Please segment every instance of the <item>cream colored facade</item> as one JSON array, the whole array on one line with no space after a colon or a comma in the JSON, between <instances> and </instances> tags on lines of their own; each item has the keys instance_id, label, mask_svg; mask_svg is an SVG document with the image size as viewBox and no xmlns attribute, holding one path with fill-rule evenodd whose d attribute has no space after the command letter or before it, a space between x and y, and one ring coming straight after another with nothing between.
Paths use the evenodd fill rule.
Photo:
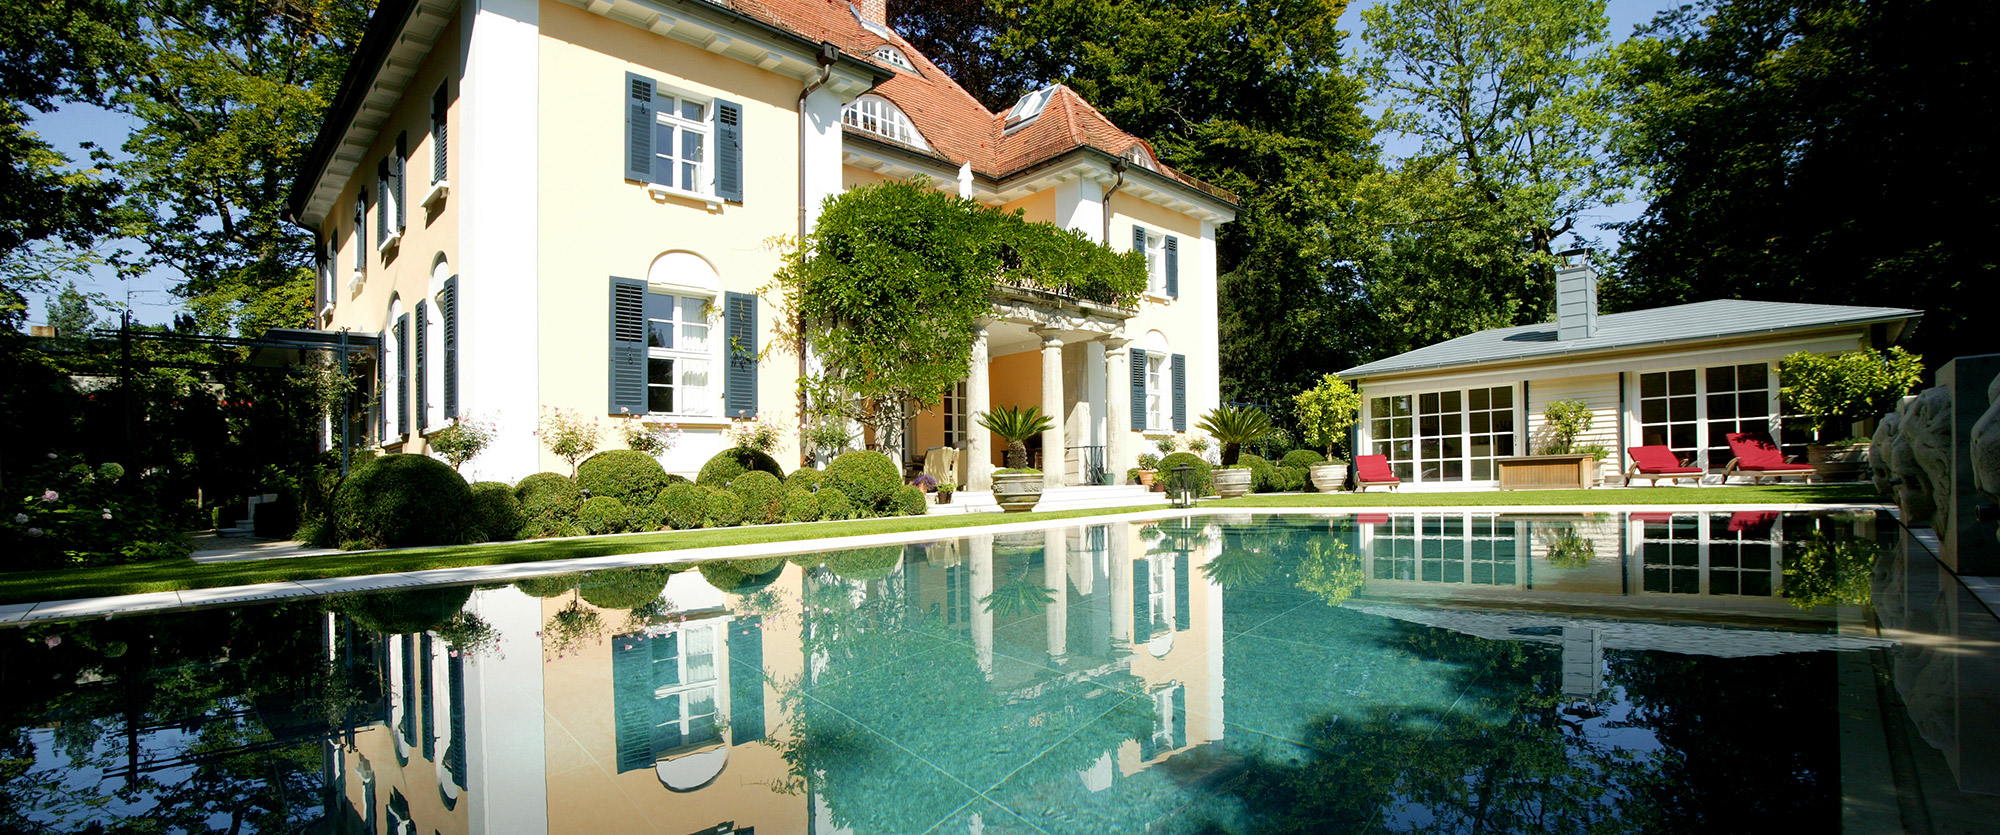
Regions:
<instances>
[{"instance_id":1,"label":"cream colored facade","mask_svg":"<svg viewBox=\"0 0 2000 835\"><path fill-rule=\"evenodd\" d=\"M375 74L351 77L321 143L326 152L295 194L295 216L329 244L321 291L321 327L384 337L368 405L351 419L355 431L385 452L428 452L427 435L461 418L494 424L497 441L464 469L468 478L513 481L534 471L568 470L533 434L542 416L556 409L595 419L604 427L600 449L622 446L619 424L640 418L679 429L679 442L661 459L668 472L690 475L723 447L731 420L751 416L786 430L776 456L789 467L799 460L798 357L777 343L779 310L767 289L780 265L782 240L808 226L825 196L868 182L922 175L992 206L1079 229L1119 250L1132 246L1134 225L1176 240L1177 293L1152 293L1134 309L1113 308L1040 294L1002 294L988 322L957 424L992 405L1038 405L1065 417L1040 445L1065 451L1062 466L1048 466L1051 484L1080 484L1102 472L1123 473L1152 436L1185 430L1217 402L1215 228L1234 216L1228 201L1159 172L1085 146L998 180L841 124L841 109L898 71L848 54L828 63L805 37L722 7L663 8L640 0L579 4L544 0L407 0L385 4L356 65ZM674 310L675 348L646 347L641 408L615 386L617 278ZM695 189L629 177L632 78L657 84L655 140L700 141ZM1184 368L1168 417L1133 430L1133 348L1177 358ZM401 137L403 217L389 246L382 246L379 163L396 160ZM998 446L985 432L959 432L950 441L973 460L963 486L982 488ZM901 456L911 463L945 442L941 406L916 421ZM444 177L433 186L434 101L442 101L447 136ZM754 387L733 389L750 373L731 347L749 342L756 353ZM366 244L355 233L356 201L365 201ZM740 171L740 194L724 194L724 171ZM416 333L418 301L425 303L420 370ZM700 108L700 119L680 120L678 107ZM732 317L754 308L754 328ZM738 118L732 143L722 122Z\"/></svg>"}]
</instances>

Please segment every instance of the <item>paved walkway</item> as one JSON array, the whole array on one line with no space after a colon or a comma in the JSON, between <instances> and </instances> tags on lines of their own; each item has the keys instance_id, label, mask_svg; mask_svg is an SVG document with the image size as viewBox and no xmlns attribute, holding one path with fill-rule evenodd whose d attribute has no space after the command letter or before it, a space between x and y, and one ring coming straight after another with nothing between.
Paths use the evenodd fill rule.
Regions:
<instances>
[{"instance_id":1,"label":"paved walkway","mask_svg":"<svg viewBox=\"0 0 2000 835\"><path fill-rule=\"evenodd\" d=\"M196 563L225 563L272 559L279 559L342 553L339 549L310 546L299 541L265 539L253 537L223 537L209 534L195 537L191 557Z\"/></svg>"}]
</instances>

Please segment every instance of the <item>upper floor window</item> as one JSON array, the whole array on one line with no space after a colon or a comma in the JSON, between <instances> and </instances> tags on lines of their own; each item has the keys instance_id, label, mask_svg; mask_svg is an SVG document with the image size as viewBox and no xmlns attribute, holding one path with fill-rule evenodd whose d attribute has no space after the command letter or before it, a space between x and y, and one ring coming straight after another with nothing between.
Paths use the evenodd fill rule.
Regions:
<instances>
[{"instance_id":1,"label":"upper floor window","mask_svg":"<svg viewBox=\"0 0 2000 835\"><path fill-rule=\"evenodd\" d=\"M624 78L625 108L625 178L647 184L657 197L671 193L703 199L716 209L724 202L742 203L744 196L743 132L746 126L744 108L738 103L677 90L645 77L629 73Z\"/></svg>"},{"instance_id":2,"label":"upper floor window","mask_svg":"<svg viewBox=\"0 0 2000 835\"><path fill-rule=\"evenodd\" d=\"M700 194L713 193L712 182L708 175L707 152L710 142L709 101L660 90L655 100L653 183Z\"/></svg>"},{"instance_id":3,"label":"upper floor window","mask_svg":"<svg viewBox=\"0 0 2000 835\"><path fill-rule=\"evenodd\" d=\"M889 45L884 45L871 52L872 57L897 68L914 72L915 68L907 56L898 49Z\"/></svg>"},{"instance_id":4,"label":"upper floor window","mask_svg":"<svg viewBox=\"0 0 2000 835\"><path fill-rule=\"evenodd\" d=\"M1146 258L1148 278L1148 294L1156 297L1177 298L1179 289L1179 242L1176 236L1134 225L1132 230L1132 250L1143 253Z\"/></svg>"},{"instance_id":5,"label":"upper floor window","mask_svg":"<svg viewBox=\"0 0 2000 835\"><path fill-rule=\"evenodd\" d=\"M881 96L865 95L846 106L843 111L843 124L925 150L931 149L903 112L894 104Z\"/></svg>"}]
</instances>

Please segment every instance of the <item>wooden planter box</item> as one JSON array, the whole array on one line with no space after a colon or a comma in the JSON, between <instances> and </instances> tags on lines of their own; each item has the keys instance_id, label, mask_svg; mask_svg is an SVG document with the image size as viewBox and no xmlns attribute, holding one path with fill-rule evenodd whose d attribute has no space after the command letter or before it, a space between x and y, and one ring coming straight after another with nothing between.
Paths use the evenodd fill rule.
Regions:
<instances>
[{"instance_id":1,"label":"wooden planter box","mask_svg":"<svg viewBox=\"0 0 2000 835\"><path fill-rule=\"evenodd\" d=\"M1494 461L1498 470L1499 487L1503 490L1528 489L1583 489L1596 486L1591 471L1599 467L1598 462L1588 455L1541 455L1499 458Z\"/></svg>"}]
</instances>

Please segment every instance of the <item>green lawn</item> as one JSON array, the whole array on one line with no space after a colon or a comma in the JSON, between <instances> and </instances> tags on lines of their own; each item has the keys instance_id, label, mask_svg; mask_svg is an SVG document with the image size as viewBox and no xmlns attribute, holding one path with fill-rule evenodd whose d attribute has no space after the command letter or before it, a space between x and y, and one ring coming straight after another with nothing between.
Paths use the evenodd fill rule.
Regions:
<instances>
[{"instance_id":1,"label":"green lawn","mask_svg":"<svg viewBox=\"0 0 2000 835\"><path fill-rule=\"evenodd\" d=\"M248 562L203 564L184 559L58 570L0 573L0 603L66 599L467 566L521 563L644 552L873 534L974 527L1008 523L1078 518L1157 509L1146 506L1014 514L979 514L892 518L803 525L744 527L635 535L396 550ZM1462 505L1787 504L1866 502L1878 499L1867 485L1786 485L1647 490L1427 493L1279 494L1204 501L1203 507L1398 507Z\"/></svg>"}]
</instances>

